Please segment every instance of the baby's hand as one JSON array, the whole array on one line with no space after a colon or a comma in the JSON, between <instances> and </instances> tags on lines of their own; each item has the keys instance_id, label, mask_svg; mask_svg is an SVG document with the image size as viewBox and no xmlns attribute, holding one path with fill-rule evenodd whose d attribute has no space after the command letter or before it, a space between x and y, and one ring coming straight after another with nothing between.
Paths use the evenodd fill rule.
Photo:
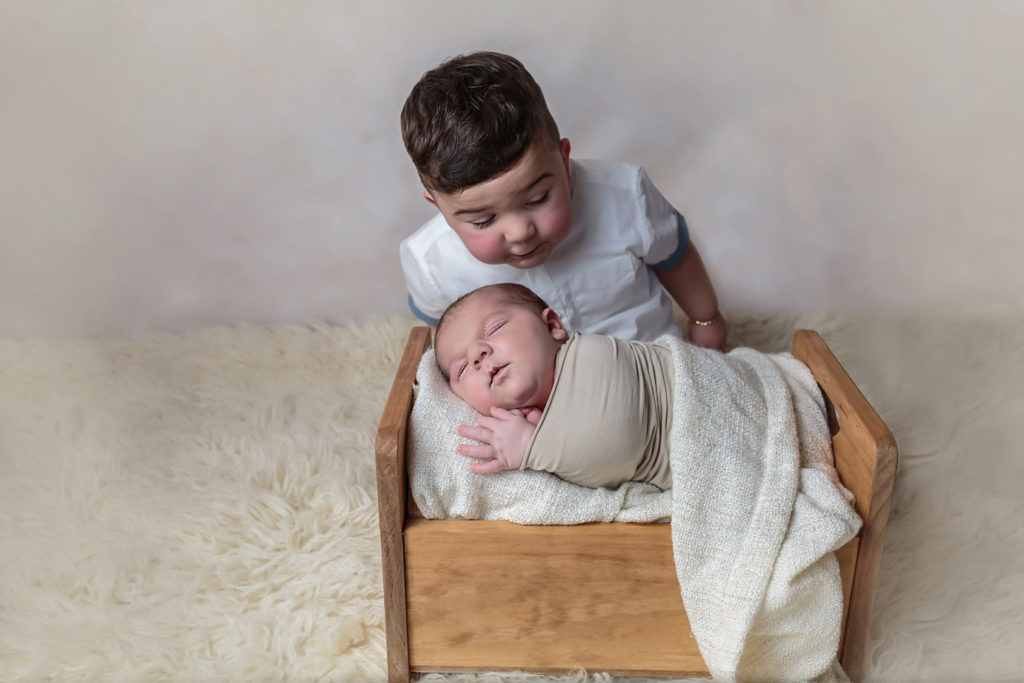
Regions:
<instances>
[{"instance_id":1,"label":"baby's hand","mask_svg":"<svg viewBox=\"0 0 1024 683\"><path fill-rule=\"evenodd\" d=\"M541 411L535 408L525 410L517 409L510 411L492 407L492 417L478 416L477 426L461 425L456 431L462 436L481 442L483 445L460 444L457 448L457 453L470 457L489 461L484 463L475 463L470 466L471 471L481 474L492 473L508 469L518 469L524 459L527 447L536 425L540 418Z\"/></svg>"},{"instance_id":2,"label":"baby's hand","mask_svg":"<svg viewBox=\"0 0 1024 683\"><path fill-rule=\"evenodd\" d=\"M526 408L518 408L507 411L513 415L523 416L531 425L535 426L539 423L542 412L541 410L535 407L530 407Z\"/></svg>"}]
</instances>

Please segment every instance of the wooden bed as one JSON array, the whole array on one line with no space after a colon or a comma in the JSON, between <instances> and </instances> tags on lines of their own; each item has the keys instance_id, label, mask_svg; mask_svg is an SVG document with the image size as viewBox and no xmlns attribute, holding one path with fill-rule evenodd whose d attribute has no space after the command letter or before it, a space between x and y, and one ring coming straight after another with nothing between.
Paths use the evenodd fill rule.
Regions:
<instances>
[{"instance_id":1,"label":"wooden bed","mask_svg":"<svg viewBox=\"0 0 1024 683\"><path fill-rule=\"evenodd\" d=\"M519 670L541 673L566 673L578 668L615 675L662 676L708 676L707 670L691 632L677 583L668 524L596 523L572 526L527 526L491 521L424 519L408 495L406 469L406 434L413 397L413 383L420 358L431 342L429 327L414 327L410 334L379 424L376 440L376 469L383 571L389 682L408 681L411 673ZM792 354L808 365L826 397L837 468L844 485L856 495L856 509L865 522L858 535L838 551L845 602L840 662L852 680L860 677L895 475L897 454L893 436L816 332L801 329L794 334Z\"/></svg>"}]
</instances>

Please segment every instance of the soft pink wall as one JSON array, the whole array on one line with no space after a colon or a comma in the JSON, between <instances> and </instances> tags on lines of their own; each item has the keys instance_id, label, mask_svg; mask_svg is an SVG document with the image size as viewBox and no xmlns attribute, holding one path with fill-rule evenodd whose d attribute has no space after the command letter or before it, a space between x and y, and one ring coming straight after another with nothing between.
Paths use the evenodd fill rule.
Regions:
<instances>
[{"instance_id":1,"label":"soft pink wall","mask_svg":"<svg viewBox=\"0 0 1024 683\"><path fill-rule=\"evenodd\" d=\"M663 192L686 214L727 307L765 313L857 308L1017 305L1024 293L1021 180L1024 175L1024 10L1011 2L773 3L578 0L505 3L379 0L375 2L87 2L0 0L0 336L93 335L238 322L342 321L406 309L396 243L431 214L398 138L398 109L415 78L445 56L481 47L514 52L533 70L576 154L644 163Z\"/></svg>"}]
</instances>

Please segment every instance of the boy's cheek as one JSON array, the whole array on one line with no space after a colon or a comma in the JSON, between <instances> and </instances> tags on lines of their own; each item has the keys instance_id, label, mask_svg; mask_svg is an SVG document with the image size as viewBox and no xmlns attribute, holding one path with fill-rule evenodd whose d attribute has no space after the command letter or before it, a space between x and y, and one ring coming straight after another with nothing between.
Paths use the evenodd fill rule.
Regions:
<instances>
[{"instance_id":1,"label":"boy's cheek","mask_svg":"<svg viewBox=\"0 0 1024 683\"><path fill-rule=\"evenodd\" d=\"M498 264L504 262L505 254L500 239L495 239L484 236L472 238L463 237L463 241L470 253L478 260L488 264Z\"/></svg>"},{"instance_id":2,"label":"boy's cheek","mask_svg":"<svg viewBox=\"0 0 1024 683\"><path fill-rule=\"evenodd\" d=\"M463 224L450 220L446 217L449 227L455 232L474 258L485 263L494 264L503 262L504 254L501 249L501 240L482 232L467 227Z\"/></svg>"},{"instance_id":3,"label":"boy's cheek","mask_svg":"<svg viewBox=\"0 0 1024 683\"><path fill-rule=\"evenodd\" d=\"M560 242L569 234L572 224L572 212L571 203L558 207L551 211L546 217L546 223L549 227L546 237L551 240Z\"/></svg>"}]
</instances>

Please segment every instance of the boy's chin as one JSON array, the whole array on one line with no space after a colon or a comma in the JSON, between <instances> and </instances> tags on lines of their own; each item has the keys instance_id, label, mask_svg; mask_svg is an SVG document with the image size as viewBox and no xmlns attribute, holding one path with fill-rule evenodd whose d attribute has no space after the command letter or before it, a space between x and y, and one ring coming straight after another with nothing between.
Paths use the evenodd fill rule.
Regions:
<instances>
[{"instance_id":1,"label":"boy's chin","mask_svg":"<svg viewBox=\"0 0 1024 683\"><path fill-rule=\"evenodd\" d=\"M543 250L542 252L525 259L510 258L505 261L506 264L519 269L527 269L536 267L545 263L549 255L548 250Z\"/></svg>"}]
</instances>

